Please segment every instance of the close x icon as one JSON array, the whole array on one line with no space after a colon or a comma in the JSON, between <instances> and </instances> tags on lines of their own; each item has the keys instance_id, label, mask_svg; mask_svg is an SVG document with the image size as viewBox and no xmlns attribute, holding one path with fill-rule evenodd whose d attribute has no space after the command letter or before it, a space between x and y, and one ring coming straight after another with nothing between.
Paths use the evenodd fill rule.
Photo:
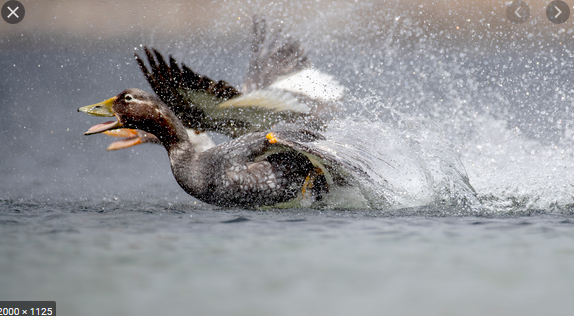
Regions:
<instances>
[{"instance_id":1,"label":"close x icon","mask_svg":"<svg viewBox=\"0 0 574 316\"><path fill-rule=\"evenodd\" d=\"M22 21L25 15L25 10L23 5L18 1L8 1L2 6L1 13L2 17L7 23L12 24L16 24Z\"/></svg>"}]
</instances>

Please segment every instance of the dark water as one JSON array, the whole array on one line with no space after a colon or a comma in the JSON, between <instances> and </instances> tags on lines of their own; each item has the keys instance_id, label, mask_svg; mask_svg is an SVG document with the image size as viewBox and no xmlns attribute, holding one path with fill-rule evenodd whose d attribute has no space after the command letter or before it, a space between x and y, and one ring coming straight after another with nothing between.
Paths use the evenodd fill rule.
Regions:
<instances>
[{"instance_id":1,"label":"dark water","mask_svg":"<svg viewBox=\"0 0 574 316\"><path fill-rule=\"evenodd\" d=\"M548 26L507 43L509 29L498 29L483 40L458 41L455 34L408 33L425 27L409 23L380 35L362 24L351 30L313 35L307 42L314 65L334 75L349 88L344 114L352 119L382 122L399 129L407 125L397 115L420 120L443 132L441 138L460 158L478 195L480 207L471 210L437 204L398 209L321 209L254 210L213 208L185 194L173 179L163 148L144 146L118 152L104 151L110 140L102 136L83 137L84 130L101 120L76 113L76 107L102 101L131 86L150 90L131 55L142 44L152 44L182 60L198 72L239 85L248 62L248 33L212 38L157 38L147 34L115 40L84 40L61 34L37 34L30 38L11 37L0 45L0 300L56 300L60 315L354 315L571 315L574 307L574 223L572 129L572 27L563 24L564 31ZM397 7L379 17L393 22ZM316 27L322 20L307 22Z\"/></svg>"},{"instance_id":2,"label":"dark water","mask_svg":"<svg viewBox=\"0 0 574 316\"><path fill-rule=\"evenodd\" d=\"M572 279L574 275L574 216L570 214L546 214L542 212L500 216L457 214L457 210L415 209L392 212L367 210L342 211L292 210L272 211L220 210L180 203L44 203L3 201L1 216L0 264L3 285L0 295L3 299L35 299L56 300L59 312L65 315L122 314L139 315L179 314L290 315L296 314L341 315L351 313L378 315L382 311L393 314L417 314L422 310L431 315L538 314L569 315L572 309Z\"/></svg>"}]
</instances>

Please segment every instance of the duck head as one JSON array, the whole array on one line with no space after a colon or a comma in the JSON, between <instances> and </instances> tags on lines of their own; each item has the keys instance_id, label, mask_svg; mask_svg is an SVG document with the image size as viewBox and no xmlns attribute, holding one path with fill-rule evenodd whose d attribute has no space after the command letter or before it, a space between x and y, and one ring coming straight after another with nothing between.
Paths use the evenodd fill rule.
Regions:
<instances>
[{"instance_id":1,"label":"duck head","mask_svg":"<svg viewBox=\"0 0 574 316\"><path fill-rule=\"evenodd\" d=\"M123 128L139 129L154 135L163 143L177 141L178 138L187 138L187 134L181 124L170 109L157 97L140 89L130 88L111 98L102 102L95 104L81 107L77 110L90 115L106 117L115 117L117 121L111 121L95 125L83 134L88 135L111 131L116 129Z\"/></svg>"}]
</instances>

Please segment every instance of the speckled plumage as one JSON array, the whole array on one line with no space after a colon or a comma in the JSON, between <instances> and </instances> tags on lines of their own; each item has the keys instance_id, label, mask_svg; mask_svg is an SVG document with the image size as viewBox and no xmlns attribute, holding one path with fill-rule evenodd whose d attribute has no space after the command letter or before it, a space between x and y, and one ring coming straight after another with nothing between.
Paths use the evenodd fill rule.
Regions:
<instances>
[{"instance_id":1,"label":"speckled plumage","mask_svg":"<svg viewBox=\"0 0 574 316\"><path fill-rule=\"evenodd\" d=\"M302 155L292 151L271 154L257 162L257 158L265 154L272 145L267 141L265 132L258 132L243 136L215 147L203 153L197 153L190 149L186 142L176 148L172 147L168 152L174 176L185 191L203 201L212 204L223 206L251 206L272 205L297 198L306 176L315 167Z\"/></svg>"}]
</instances>

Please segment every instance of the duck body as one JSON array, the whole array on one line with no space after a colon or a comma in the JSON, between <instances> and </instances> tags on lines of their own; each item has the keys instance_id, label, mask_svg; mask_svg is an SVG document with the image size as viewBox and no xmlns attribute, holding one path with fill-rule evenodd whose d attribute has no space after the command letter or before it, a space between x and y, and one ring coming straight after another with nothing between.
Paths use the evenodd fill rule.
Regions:
<instances>
[{"instance_id":1,"label":"duck body","mask_svg":"<svg viewBox=\"0 0 574 316\"><path fill-rule=\"evenodd\" d=\"M195 149L184 126L174 113L157 97L138 89L127 89L114 98L104 102L99 107L87 106L78 110L92 115L107 116L115 116L117 121L98 124L84 134L94 134L121 128L137 129L155 135L168 154L173 174L180 187L189 194L206 203L227 207L247 207L270 206L295 200L306 196L312 199L321 199L321 195L329 190L329 185L325 174L331 172L320 164L314 163L310 156L320 159L321 153L312 151L312 141L324 138L319 134L300 127L287 125L263 132L255 132L244 135L201 152Z\"/></svg>"},{"instance_id":2,"label":"duck body","mask_svg":"<svg viewBox=\"0 0 574 316\"><path fill-rule=\"evenodd\" d=\"M213 205L229 207L240 206L270 206L290 201L298 197L307 176L315 167L301 154L291 151L276 153L263 157L271 145L266 137L269 132L255 132L221 144L199 154L191 148L187 142L182 142L167 149L173 174L176 180L183 190L202 201Z\"/></svg>"}]
</instances>

